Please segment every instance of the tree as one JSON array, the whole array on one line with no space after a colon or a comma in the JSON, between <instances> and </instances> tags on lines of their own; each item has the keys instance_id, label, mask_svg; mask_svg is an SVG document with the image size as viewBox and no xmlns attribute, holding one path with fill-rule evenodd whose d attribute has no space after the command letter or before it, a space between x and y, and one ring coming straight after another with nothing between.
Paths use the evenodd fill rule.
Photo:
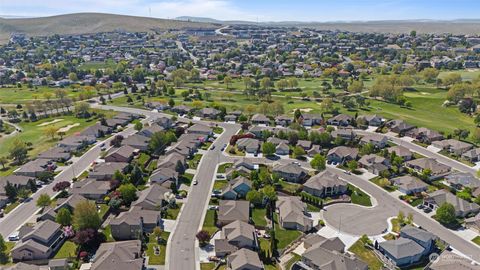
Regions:
<instances>
[{"instance_id":1,"label":"tree","mask_svg":"<svg viewBox=\"0 0 480 270\"><path fill-rule=\"evenodd\" d=\"M75 112L77 116L83 118L87 118L90 116L89 112L90 106L88 103L84 102L78 102L75 106Z\"/></svg>"},{"instance_id":2,"label":"tree","mask_svg":"<svg viewBox=\"0 0 480 270\"><path fill-rule=\"evenodd\" d=\"M28 149L25 143L22 141L18 139L16 139L13 143L13 144L9 151L10 156L17 164L21 164L25 161L27 157Z\"/></svg>"},{"instance_id":3,"label":"tree","mask_svg":"<svg viewBox=\"0 0 480 270\"><path fill-rule=\"evenodd\" d=\"M63 207L58 212L56 216L56 222L62 225L63 226L70 226L72 222L72 217L71 213L67 208Z\"/></svg>"},{"instance_id":4,"label":"tree","mask_svg":"<svg viewBox=\"0 0 480 270\"><path fill-rule=\"evenodd\" d=\"M303 148L299 146L295 146L293 150L293 154L295 158L299 159L303 157L306 153L304 149Z\"/></svg>"},{"instance_id":5,"label":"tree","mask_svg":"<svg viewBox=\"0 0 480 270\"><path fill-rule=\"evenodd\" d=\"M229 90L230 88L230 84L232 83L232 79L231 77L227 75L228 76L225 76L223 80L225 85L226 85L226 89Z\"/></svg>"},{"instance_id":6,"label":"tree","mask_svg":"<svg viewBox=\"0 0 480 270\"><path fill-rule=\"evenodd\" d=\"M47 194L41 194L37 200L36 204L37 206L42 208L47 206L50 205L51 201L51 199L49 195Z\"/></svg>"},{"instance_id":7,"label":"tree","mask_svg":"<svg viewBox=\"0 0 480 270\"><path fill-rule=\"evenodd\" d=\"M129 206L131 203L137 199L137 194L136 196L137 191L136 187L132 184L123 184L117 189L125 205Z\"/></svg>"},{"instance_id":8,"label":"tree","mask_svg":"<svg viewBox=\"0 0 480 270\"><path fill-rule=\"evenodd\" d=\"M358 166L358 162L354 160L352 160L348 162L347 165L348 169L353 172L353 171L357 170Z\"/></svg>"},{"instance_id":9,"label":"tree","mask_svg":"<svg viewBox=\"0 0 480 270\"><path fill-rule=\"evenodd\" d=\"M360 81L353 81L348 87L348 91L352 93L359 93L363 91L364 87L363 81L359 80Z\"/></svg>"},{"instance_id":10,"label":"tree","mask_svg":"<svg viewBox=\"0 0 480 270\"><path fill-rule=\"evenodd\" d=\"M156 226L153 230L153 234L155 238L157 240L157 244L160 241L163 231L159 226Z\"/></svg>"},{"instance_id":11,"label":"tree","mask_svg":"<svg viewBox=\"0 0 480 270\"><path fill-rule=\"evenodd\" d=\"M57 127L51 125L51 126L46 127L44 130L45 135L49 137L51 137L52 141L54 139L56 134L57 134L58 130L58 128L55 128Z\"/></svg>"},{"instance_id":12,"label":"tree","mask_svg":"<svg viewBox=\"0 0 480 270\"><path fill-rule=\"evenodd\" d=\"M62 181L57 183L56 183L53 188L53 191L56 192L63 191L70 187L70 182L66 181Z\"/></svg>"},{"instance_id":13,"label":"tree","mask_svg":"<svg viewBox=\"0 0 480 270\"><path fill-rule=\"evenodd\" d=\"M17 199L18 191L14 185L12 185L8 180L6 184L4 187L5 193L9 200L11 201L15 201L16 197Z\"/></svg>"},{"instance_id":14,"label":"tree","mask_svg":"<svg viewBox=\"0 0 480 270\"><path fill-rule=\"evenodd\" d=\"M0 233L0 264L4 264L8 263L9 259L8 251L7 246L2 235Z\"/></svg>"},{"instance_id":15,"label":"tree","mask_svg":"<svg viewBox=\"0 0 480 270\"><path fill-rule=\"evenodd\" d=\"M132 170L130 174L130 183L135 184L133 185L138 185L143 183L143 173L141 169L138 165L135 165Z\"/></svg>"},{"instance_id":16,"label":"tree","mask_svg":"<svg viewBox=\"0 0 480 270\"><path fill-rule=\"evenodd\" d=\"M263 202L263 195L260 191L252 189L246 195L246 200L250 202L252 204L256 206L258 206L262 204Z\"/></svg>"},{"instance_id":17,"label":"tree","mask_svg":"<svg viewBox=\"0 0 480 270\"><path fill-rule=\"evenodd\" d=\"M276 150L275 145L273 143L269 142L265 142L262 146L262 153L266 156L270 156L274 154Z\"/></svg>"},{"instance_id":18,"label":"tree","mask_svg":"<svg viewBox=\"0 0 480 270\"><path fill-rule=\"evenodd\" d=\"M402 225L405 223L405 216L403 212L401 211L399 211L397 217L398 222Z\"/></svg>"},{"instance_id":19,"label":"tree","mask_svg":"<svg viewBox=\"0 0 480 270\"><path fill-rule=\"evenodd\" d=\"M97 231L100 228L102 221L97 211L96 203L86 200L78 203L74 209L73 218L73 225L76 231L80 231L90 229Z\"/></svg>"},{"instance_id":20,"label":"tree","mask_svg":"<svg viewBox=\"0 0 480 270\"><path fill-rule=\"evenodd\" d=\"M143 128L143 124L139 121L137 121L134 126L134 129L138 131L139 131Z\"/></svg>"},{"instance_id":21,"label":"tree","mask_svg":"<svg viewBox=\"0 0 480 270\"><path fill-rule=\"evenodd\" d=\"M204 230L200 230L196 235L196 237L200 243L200 246L205 246L207 244L211 237L209 232Z\"/></svg>"},{"instance_id":22,"label":"tree","mask_svg":"<svg viewBox=\"0 0 480 270\"><path fill-rule=\"evenodd\" d=\"M326 166L326 158L323 156L319 154L315 154L311 161L310 162L311 167L318 171L322 171L325 170Z\"/></svg>"},{"instance_id":23,"label":"tree","mask_svg":"<svg viewBox=\"0 0 480 270\"><path fill-rule=\"evenodd\" d=\"M444 203L439 207L437 208L436 213L436 219L441 223L447 225L452 225L456 224L457 220L456 219L455 209L453 205L449 203Z\"/></svg>"}]
</instances>

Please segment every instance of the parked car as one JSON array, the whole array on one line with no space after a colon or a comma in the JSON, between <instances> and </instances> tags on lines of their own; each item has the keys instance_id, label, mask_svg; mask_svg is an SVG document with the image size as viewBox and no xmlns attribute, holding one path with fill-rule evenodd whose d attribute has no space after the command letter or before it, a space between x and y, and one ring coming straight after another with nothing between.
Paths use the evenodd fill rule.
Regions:
<instances>
[{"instance_id":1,"label":"parked car","mask_svg":"<svg viewBox=\"0 0 480 270\"><path fill-rule=\"evenodd\" d=\"M9 234L8 239L10 241L19 241L19 231L17 231L13 232L10 236Z\"/></svg>"},{"instance_id":2,"label":"parked car","mask_svg":"<svg viewBox=\"0 0 480 270\"><path fill-rule=\"evenodd\" d=\"M210 150L214 150L215 149L215 145L212 145L210 149Z\"/></svg>"},{"instance_id":3,"label":"parked car","mask_svg":"<svg viewBox=\"0 0 480 270\"><path fill-rule=\"evenodd\" d=\"M426 213L428 213L432 212L432 209L427 207L427 208L424 209L425 214Z\"/></svg>"},{"instance_id":4,"label":"parked car","mask_svg":"<svg viewBox=\"0 0 480 270\"><path fill-rule=\"evenodd\" d=\"M420 204L416 207L419 209L424 209L425 207L425 205L421 204Z\"/></svg>"},{"instance_id":5,"label":"parked car","mask_svg":"<svg viewBox=\"0 0 480 270\"><path fill-rule=\"evenodd\" d=\"M198 183L197 179L196 181L195 179L193 182L193 185L197 185Z\"/></svg>"}]
</instances>

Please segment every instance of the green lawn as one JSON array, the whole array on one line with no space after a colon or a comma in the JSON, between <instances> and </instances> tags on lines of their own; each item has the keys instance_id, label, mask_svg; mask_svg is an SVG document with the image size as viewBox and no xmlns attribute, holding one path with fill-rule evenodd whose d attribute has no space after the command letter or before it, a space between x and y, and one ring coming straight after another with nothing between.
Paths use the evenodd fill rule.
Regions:
<instances>
[{"instance_id":1,"label":"green lawn","mask_svg":"<svg viewBox=\"0 0 480 270\"><path fill-rule=\"evenodd\" d=\"M203 270L211 270L215 269L215 263L201 263L200 265L200 269Z\"/></svg>"},{"instance_id":2,"label":"green lawn","mask_svg":"<svg viewBox=\"0 0 480 270\"><path fill-rule=\"evenodd\" d=\"M76 256L77 246L74 242L70 241L66 241L58 251L54 258L57 259L62 259L75 258Z\"/></svg>"},{"instance_id":3,"label":"green lawn","mask_svg":"<svg viewBox=\"0 0 480 270\"><path fill-rule=\"evenodd\" d=\"M396 218L392 218L390 221L392 225L392 231L398 233L400 232L401 228L401 226L399 220Z\"/></svg>"},{"instance_id":4,"label":"green lawn","mask_svg":"<svg viewBox=\"0 0 480 270\"><path fill-rule=\"evenodd\" d=\"M177 203L177 207L175 208L168 208L167 213L167 217L168 219L172 219L176 220L179 214L180 210L182 206L182 203Z\"/></svg>"},{"instance_id":5,"label":"green lawn","mask_svg":"<svg viewBox=\"0 0 480 270\"><path fill-rule=\"evenodd\" d=\"M219 134L223 133L223 128L219 127L215 127L214 126L213 131L215 134Z\"/></svg>"},{"instance_id":6,"label":"green lawn","mask_svg":"<svg viewBox=\"0 0 480 270\"><path fill-rule=\"evenodd\" d=\"M302 187L300 184L292 183L281 180L280 179L279 183L283 191L290 192L288 193L295 194L298 189Z\"/></svg>"},{"instance_id":7,"label":"green lawn","mask_svg":"<svg viewBox=\"0 0 480 270\"><path fill-rule=\"evenodd\" d=\"M4 209L4 214L8 214L9 213L17 207L17 206L21 203L17 201L12 203L11 203L7 205Z\"/></svg>"},{"instance_id":8,"label":"green lawn","mask_svg":"<svg viewBox=\"0 0 480 270\"><path fill-rule=\"evenodd\" d=\"M202 230L208 231L210 233L211 237L218 229L215 225L214 214L215 216L215 210L207 210Z\"/></svg>"},{"instance_id":9,"label":"green lawn","mask_svg":"<svg viewBox=\"0 0 480 270\"><path fill-rule=\"evenodd\" d=\"M354 186L349 184L348 187L350 193L351 201L352 203L364 206L372 206L371 199L370 201L370 196L358 188Z\"/></svg>"},{"instance_id":10,"label":"green lawn","mask_svg":"<svg viewBox=\"0 0 480 270\"><path fill-rule=\"evenodd\" d=\"M267 225L266 216L266 209L264 208L253 208L252 211L252 219L255 225L257 226L264 227Z\"/></svg>"},{"instance_id":11,"label":"green lawn","mask_svg":"<svg viewBox=\"0 0 480 270\"><path fill-rule=\"evenodd\" d=\"M365 243L360 239L352 245L349 250L349 251L353 253L361 260L368 264L370 270L379 270L383 269L383 264L376 256L373 251L365 247Z\"/></svg>"},{"instance_id":12,"label":"green lawn","mask_svg":"<svg viewBox=\"0 0 480 270\"><path fill-rule=\"evenodd\" d=\"M180 177L180 183L184 184L188 186L190 186L193 178L195 176L192 174L186 173L181 176Z\"/></svg>"},{"instance_id":13,"label":"green lawn","mask_svg":"<svg viewBox=\"0 0 480 270\"><path fill-rule=\"evenodd\" d=\"M202 154L195 154L191 160L188 160L188 164L190 169L196 169L202 157Z\"/></svg>"},{"instance_id":14,"label":"green lawn","mask_svg":"<svg viewBox=\"0 0 480 270\"><path fill-rule=\"evenodd\" d=\"M158 244L153 234L149 236L149 241L147 244L147 248L146 253L149 258L149 264L152 265L165 265L166 246L168 239L170 233L168 232L163 231L161 235L162 240L160 245ZM155 255L154 252L154 247L159 245L160 251L159 255Z\"/></svg>"},{"instance_id":15,"label":"green lawn","mask_svg":"<svg viewBox=\"0 0 480 270\"><path fill-rule=\"evenodd\" d=\"M137 160L138 164L144 168L145 168L146 163L149 161L150 157L149 155L145 153L141 153L138 157Z\"/></svg>"},{"instance_id":16,"label":"green lawn","mask_svg":"<svg viewBox=\"0 0 480 270\"><path fill-rule=\"evenodd\" d=\"M277 248L279 249L283 249L298 238L302 233L300 231L292 230L287 230L281 227L279 223L278 222L278 217L276 213L275 215L275 235L277 242Z\"/></svg>"},{"instance_id":17,"label":"green lawn","mask_svg":"<svg viewBox=\"0 0 480 270\"><path fill-rule=\"evenodd\" d=\"M0 104L23 104L37 100L46 100L46 92L52 95L48 98L55 99L55 91L61 88L45 86L40 86L36 88L29 89L28 87L24 86L21 88L16 87L12 87L0 88ZM72 98L76 98L82 93L86 94L88 92L79 86L75 89L71 89L70 86L62 89L66 92L68 97ZM96 95L96 91L91 91L89 94L93 96Z\"/></svg>"},{"instance_id":18,"label":"green lawn","mask_svg":"<svg viewBox=\"0 0 480 270\"><path fill-rule=\"evenodd\" d=\"M109 68L114 69L116 68L117 64L114 60L110 59L102 62L96 61L91 61L83 63L77 68L80 70L85 70L89 71L93 69L93 70L100 69L105 69Z\"/></svg>"},{"instance_id":19,"label":"green lawn","mask_svg":"<svg viewBox=\"0 0 480 270\"><path fill-rule=\"evenodd\" d=\"M290 253L294 256L286 263L285 268L286 270L290 270L294 263L295 263L301 260L301 256L298 255L294 253Z\"/></svg>"},{"instance_id":20,"label":"green lawn","mask_svg":"<svg viewBox=\"0 0 480 270\"><path fill-rule=\"evenodd\" d=\"M103 235L104 233L107 242L114 242L115 240L112 235L111 230L111 229L110 225L107 225L103 230Z\"/></svg>"},{"instance_id":21,"label":"green lawn","mask_svg":"<svg viewBox=\"0 0 480 270\"><path fill-rule=\"evenodd\" d=\"M383 177L380 176L370 179L370 181L377 185L378 186L379 186L385 190L389 192L393 192L393 191L397 190L397 187L396 187L392 185L384 186L380 185L380 180L382 180L382 178Z\"/></svg>"},{"instance_id":22,"label":"green lawn","mask_svg":"<svg viewBox=\"0 0 480 270\"><path fill-rule=\"evenodd\" d=\"M473 240L472 238L472 242L473 242L478 245L480 246L480 236L475 237Z\"/></svg>"},{"instance_id":23,"label":"green lawn","mask_svg":"<svg viewBox=\"0 0 480 270\"><path fill-rule=\"evenodd\" d=\"M228 181L226 180L217 180L214 182L214 186L213 189L216 190L222 190L226 185L227 187Z\"/></svg>"},{"instance_id":24,"label":"green lawn","mask_svg":"<svg viewBox=\"0 0 480 270\"><path fill-rule=\"evenodd\" d=\"M99 215L102 219L104 217L106 213L110 210L110 206L109 206L106 204L99 204Z\"/></svg>"},{"instance_id":25,"label":"green lawn","mask_svg":"<svg viewBox=\"0 0 480 270\"><path fill-rule=\"evenodd\" d=\"M233 163L225 163L220 165L219 164L217 171L217 173L225 173L227 168L231 168L233 165Z\"/></svg>"}]
</instances>

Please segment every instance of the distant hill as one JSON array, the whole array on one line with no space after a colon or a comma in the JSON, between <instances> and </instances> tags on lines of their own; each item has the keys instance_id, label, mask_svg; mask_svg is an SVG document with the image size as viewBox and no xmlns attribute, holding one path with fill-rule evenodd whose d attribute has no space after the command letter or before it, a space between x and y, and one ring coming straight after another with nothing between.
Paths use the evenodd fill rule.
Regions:
<instances>
[{"instance_id":1,"label":"distant hill","mask_svg":"<svg viewBox=\"0 0 480 270\"><path fill-rule=\"evenodd\" d=\"M263 22L241 21L223 21L209 18L199 17L182 16L175 19L192 22L204 22L222 24L236 24L259 25L267 26L304 27L314 28L324 30L337 30L357 32L399 33L408 33L414 29L419 33L441 33L464 34L480 34L480 19L461 19L448 21L438 20L395 20L373 21L351 21L323 22L280 21L278 22Z\"/></svg>"},{"instance_id":2,"label":"distant hill","mask_svg":"<svg viewBox=\"0 0 480 270\"><path fill-rule=\"evenodd\" d=\"M133 32L150 31L168 29L179 29L191 27L202 28L215 28L219 27L209 23L203 23L143 17L119 15L99 13L77 13L75 14L70 14L46 17L30 18L0 18L0 42L8 41L11 33L24 33L30 36L43 36L55 34L78 34L104 32L114 31L120 29Z\"/></svg>"}]
</instances>

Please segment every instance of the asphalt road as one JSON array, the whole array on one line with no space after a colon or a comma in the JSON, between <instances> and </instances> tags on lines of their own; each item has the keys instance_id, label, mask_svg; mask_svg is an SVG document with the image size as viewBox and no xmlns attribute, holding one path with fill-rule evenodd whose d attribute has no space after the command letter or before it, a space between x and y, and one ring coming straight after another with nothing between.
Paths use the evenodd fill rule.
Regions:
<instances>
[{"instance_id":1,"label":"asphalt road","mask_svg":"<svg viewBox=\"0 0 480 270\"><path fill-rule=\"evenodd\" d=\"M32 217L39 209L36 205L36 201L41 194L47 194L52 197L57 193L52 190L56 183L64 181L68 181L71 182L73 177L79 175L84 171L100 156L101 150L100 144L104 143L109 146L109 142L114 138L113 136L103 141L98 142L82 156L71 165L67 167L55 177L51 183L43 187L33 195L29 201L23 203L18 206L3 218L0 219L0 234L5 238L15 231ZM128 136L136 132L132 127L130 127L117 134Z\"/></svg>"}]
</instances>

